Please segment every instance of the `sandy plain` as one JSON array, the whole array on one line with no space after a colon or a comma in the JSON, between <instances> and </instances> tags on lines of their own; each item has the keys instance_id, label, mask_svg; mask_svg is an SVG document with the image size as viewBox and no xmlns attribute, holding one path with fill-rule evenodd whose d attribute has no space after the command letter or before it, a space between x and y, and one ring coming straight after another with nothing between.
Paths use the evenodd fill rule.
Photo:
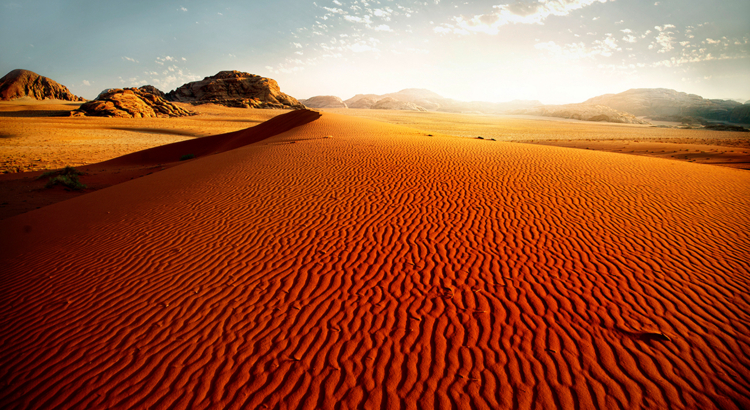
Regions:
<instances>
[{"instance_id":1,"label":"sandy plain","mask_svg":"<svg viewBox=\"0 0 750 410\"><path fill-rule=\"evenodd\" d=\"M192 139L113 160L115 168L155 166L201 145L204 154L142 176L0 221L0 403L3 408L458 408L741 409L750 407L750 294L750 173L741 169L609 152L476 139L327 112L320 115L301 111L280 115L260 126L226 136Z\"/></svg>"}]
</instances>

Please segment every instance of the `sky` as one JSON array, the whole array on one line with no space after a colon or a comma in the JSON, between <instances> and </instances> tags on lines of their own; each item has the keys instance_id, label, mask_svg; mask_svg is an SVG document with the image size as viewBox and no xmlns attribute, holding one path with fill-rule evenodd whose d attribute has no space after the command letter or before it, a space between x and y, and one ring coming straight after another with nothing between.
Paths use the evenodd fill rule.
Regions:
<instances>
[{"instance_id":1,"label":"sky","mask_svg":"<svg viewBox=\"0 0 750 410\"><path fill-rule=\"evenodd\" d=\"M29 69L67 86L73 93L91 99L104 89L151 84L166 92L224 70L238 70L276 79L282 91L300 100L318 95L335 95L345 100L359 93L385 94L407 88L425 88L449 98L465 101L504 102L514 100L538 100L546 104L575 103L606 93L618 93L633 88L667 88L711 98L750 100L750 0L493 0L467 1L427 0L217 0L213 1L173 0L125 1L103 0L0 0L0 76L16 68Z\"/></svg>"}]
</instances>

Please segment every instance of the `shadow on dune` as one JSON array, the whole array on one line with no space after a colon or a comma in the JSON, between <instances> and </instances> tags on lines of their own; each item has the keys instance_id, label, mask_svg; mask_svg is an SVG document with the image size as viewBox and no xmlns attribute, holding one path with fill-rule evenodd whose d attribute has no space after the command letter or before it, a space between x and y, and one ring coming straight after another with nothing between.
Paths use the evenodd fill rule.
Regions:
<instances>
[{"instance_id":1,"label":"shadow on dune","mask_svg":"<svg viewBox=\"0 0 750 410\"><path fill-rule=\"evenodd\" d=\"M4 111L0 112L0 117L20 118L43 117L70 117L70 110L20 110L18 111Z\"/></svg>"},{"instance_id":2,"label":"shadow on dune","mask_svg":"<svg viewBox=\"0 0 750 410\"><path fill-rule=\"evenodd\" d=\"M193 139L153 148L129 154L103 162L79 167L84 173L81 177L81 182L88 186L88 189L67 192L63 188L53 189L44 189L47 178L37 179L44 171L25 173L0 175L0 196L5 197L5 203L12 203L13 207L0 205L0 219L4 219L58 202L108 187L180 164L182 156L200 157L232 150L250 144L255 143L313 121L321 117L320 113L309 110L298 110L277 116L263 123L236 132ZM0 138L12 138L13 136L0 130Z\"/></svg>"},{"instance_id":3,"label":"shadow on dune","mask_svg":"<svg viewBox=\"0 0 750 410\"><path fill-rule=\"evenodd\" d=\"M322 116L319 112L308 110L296 110L273 118L256 126L230 133L184 141L157 147L129 154L94 165L100 167L128 166L170 163L177 161L184 155L191 155L198 157L229 151L250 144L255 143L313 121Z\"/></svg>"},{"instance_id":4,"label":"shadow on dune","mask_svg":"<svg viewBox=\"0 0 750 410\"><path fill-rule=\"evenodd\" d=\"M196 137L200 135L189 131L184 131L172 129L156 128L139 128L117 127L109 127L108 129L114 130L127 131L137 132L149 134L164 134L184 136Z\"/></svg>"}]
</instances>

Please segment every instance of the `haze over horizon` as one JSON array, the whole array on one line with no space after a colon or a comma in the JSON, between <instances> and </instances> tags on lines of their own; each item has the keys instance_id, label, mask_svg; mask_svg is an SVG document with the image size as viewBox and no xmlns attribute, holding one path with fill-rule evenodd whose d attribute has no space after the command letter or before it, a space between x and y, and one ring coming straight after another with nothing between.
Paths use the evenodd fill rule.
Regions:
<instances>
[{"instance_id":1,"label":"haze over horizon","mask_svg":"<svg viewBox=\"0 0 750 410\"><path fill-rule=\"evenodd\" d=\"M545 103L575 103L606 93L618 93L631 88L670 88L711 98L750 100L750 1L734 0L713 3L700 1L547 0L529 1L502 0L470 2L393 0L244 1L222 0L208 4L191 0L160 2L0 1L0 76L16 68L29 69L68 86L73 93L92 99L103 89L151 84L167 92L185 83L228 70L239 70L277 79L282 91L299 99L320 95L335 95L345 99L359 93L385 94L407 88L424 88L457 100L503 102L516 99L539 100Z\"/></svg>"}]
</instances>

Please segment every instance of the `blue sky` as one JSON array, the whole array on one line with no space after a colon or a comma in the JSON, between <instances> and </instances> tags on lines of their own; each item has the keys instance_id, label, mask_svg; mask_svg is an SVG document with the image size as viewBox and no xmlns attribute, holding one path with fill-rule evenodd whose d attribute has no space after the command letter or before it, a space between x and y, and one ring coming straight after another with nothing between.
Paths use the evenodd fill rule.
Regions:
<instances>
[{"instance_id":1,"label":"blue sky","mask_svg":"<svg viewBox=\"0 0 750 410\"><path fill-rule=\"evenodd\" d=\"M431 0L201 1L181 0L171 1L0 0L0 75L18 67L32 70L68 86L75 93L91 99L106 88L152 84L165 91L223 70L240 70L276 79L284 92L301 99L317 95L334 95L346 99L358 93L390 93L405 88L426 88L453 99L503 102L515 99L536 99L546 103L580 102L596 95L621 92L631 88L670 88L711 98L750 99L750 0L707 1L703 0L529 0L459 1Z\"/></svg>"}]
</instances>

